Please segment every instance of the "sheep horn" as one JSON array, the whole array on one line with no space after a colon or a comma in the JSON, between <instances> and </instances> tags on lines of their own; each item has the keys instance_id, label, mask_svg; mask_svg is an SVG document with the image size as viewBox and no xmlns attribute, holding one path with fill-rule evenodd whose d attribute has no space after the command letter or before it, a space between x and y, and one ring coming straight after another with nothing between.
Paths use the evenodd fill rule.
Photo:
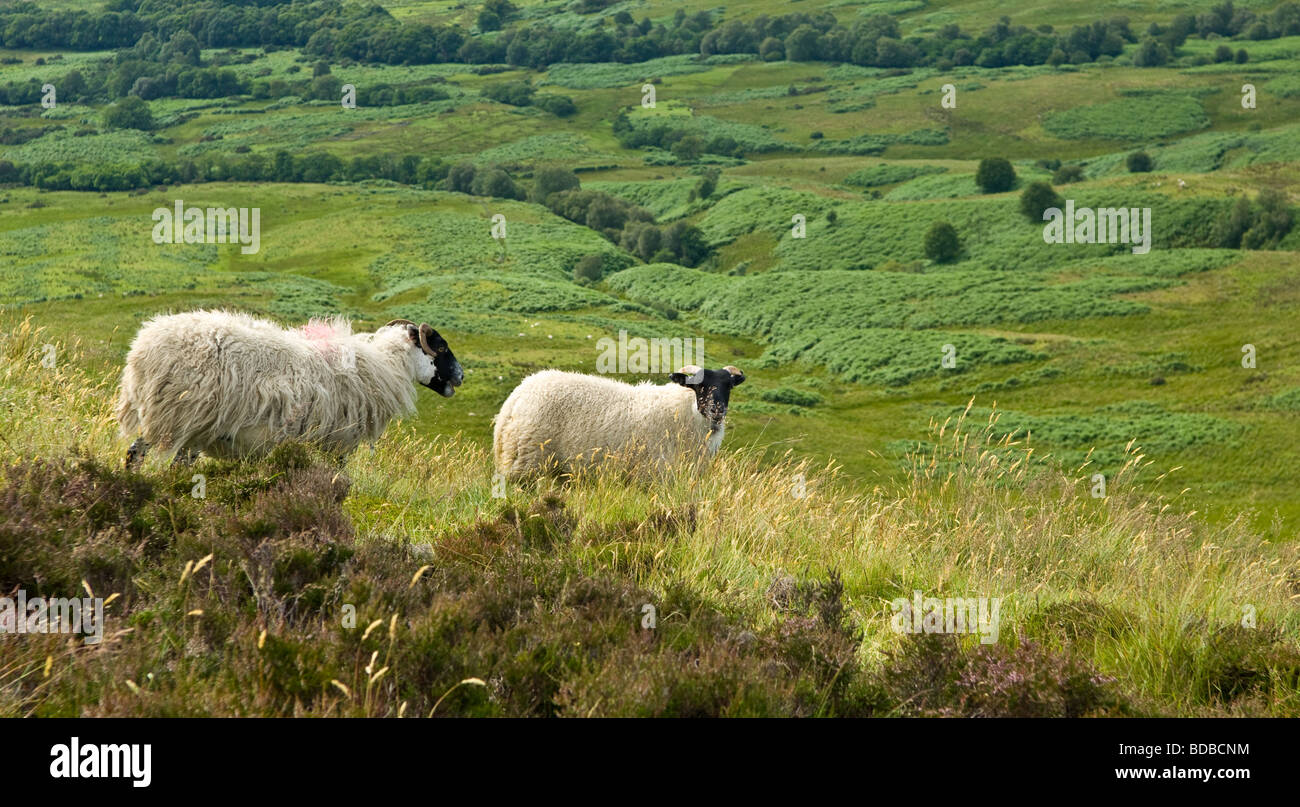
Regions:
<instances>
[{"instance_id":1,"label":"sheep horn","mask_svg":"<svg viewBox=\"0 0 1300 807\"><path fill-rule=\"evenodd\" d=\"M727 365L723 369L733 376L737 376L744 377L744 373L738 367Z\"/></svg>"},{"instance_id":2,"label":"sheep horn","mask_svg":"<svg viewBox=\"0 0 1300 807\"><path fill-rule=\"evenodd\" d=\"M436 350L430 346L430 340L434 334L433 329L424 322L419 327L419 343L423 352L431 357L436 356Z\"/></svg>"},{"instance_id":3,"label":"sheep horn","mask_svg":"<svg viewBox=\"0 0 1300 807\"><path fill-rule=\"evenodd\" d=\"M698 366L692 365L686 365L679 369L678 373L688 376L693 376L701 370Z\"/></svg>"},{"instance_id":4,"label":"sheep horn","mask_svg":"<svg viewBox=\"0 0 1300 807\"><path fill-rule=\"evenodd\" d=\"M409 325L413 326L416 324L409 320L403 319L395 319L385 324L387 325L382 327L389 327L395 325Z\"/></svg>"}]
</instances>

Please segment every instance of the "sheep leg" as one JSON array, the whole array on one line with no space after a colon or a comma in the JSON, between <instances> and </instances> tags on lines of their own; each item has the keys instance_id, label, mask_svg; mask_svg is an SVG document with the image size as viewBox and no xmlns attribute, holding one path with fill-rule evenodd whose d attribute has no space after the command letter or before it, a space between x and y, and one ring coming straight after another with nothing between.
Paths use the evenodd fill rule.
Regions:
<instances>
[{"instance_id":1,"label":"sheep leg","mask_svg":"<svg viewBox=\"0 0 1300 807\"><path fill-rule=\"evenodd\" d=\"M194 449L186 447L178 450L174 456L171 465L171 467L192 465L198 459L200 452Z\"/></svg>"},{"instance_id":2,"label":"sheep leg","mask_svg":"<svg viewBox=\"0 0 1300 807\"><path fill-rule=\"evenodd\" d=\"M141 437L138 437L129 447L126 455L125 466L128 470L133 468L139 464L146 455L150 447L148 443Z\"/></svg>"}]
</instances>

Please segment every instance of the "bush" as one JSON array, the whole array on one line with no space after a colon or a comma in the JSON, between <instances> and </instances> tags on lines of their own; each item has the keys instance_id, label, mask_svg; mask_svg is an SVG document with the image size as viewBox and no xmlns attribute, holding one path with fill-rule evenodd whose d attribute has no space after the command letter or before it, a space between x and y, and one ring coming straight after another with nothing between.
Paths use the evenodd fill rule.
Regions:
<instances>
[{"instance_id":1,"label":"bush","mask_svg":"<svg viewBox=\"0 0 1300 807\"><path fill-rule=\"evenodd\" d=\"M997 193L1010 190L1014 187L1016 180L1016 174L1010 162L1004 158L985 158L979 163L975 180L984 193Z\"/></svg>"},{"instance_id":2,"label":"bush","mask_svg":"<svg viewBox=\"0 0 1300 807\"><path fill-rule=\"evenodd\" d=\"M558 117L567 117L576 114L578 109L571 97L559 95L545 95L535 101L534 105Z\"/></svg>"},{"instance_id":3,"label":"bush","mask_svg":"<svg viewBox=\"0 0 1300 807\"><path fill-rule=\"evenodd\" d=\"M1225 248L1272 249L1291 231L1294 221L1294 216L1281 192L1271 189L1266 189L1260 192L1255 205L1244 195L1214 223L1212 238L1217 246Z\"/></svg>"},{"instance_id":4,"label":"bush","mask_svg":"<svg viewBox=\"0 0 1300 807\"><path fill-rule=\"evenodd\" d=\"M707 199L711 197L715 191L719 177L719 170L714 167L705 171L699 182L692 191L692 199Z\"/></svg>"},{"instance_id":5,"label":"bush","mask_svg":"<svg viewBox=\"0 0 1300 807\"><path fill-rule=\"evenodd\" d=\"M532 104L535 89L528 82L518 81L512 81L487 87L482 90L483 96L500 103L516 106L528 106Z\"/></svg>"},{"instance_id":6,"label":"bush","mask_svg":"<svg viewBox=\"0 0 1300 807\"><path fill-rule=\"evenodd\" d=\"M135 96L128 96L109 106L103 114L104 124L110 128L128 128L146 131L152 130L155 126L155 122L148 104L140 98Z\"/></svg>"},{"instance_id":7,"label":"bush","mask_svg":"<svg viewBox=\"0 0 1300 807\"><path fill-rule=\"evenodd\" d=\"M580 281L585 280L589 282L599 281L603 275L603 257L598 254L589 254L580 258L573 270L574 281Z\"/></svg>"},{"instance_id":8,"label":"bush","mask_svg":"<svg viewBox=\"0 0 1300 807\"><path fill-rule=\"evenodd\" d=\"M1064 207L1066 201L1046 182L1032 182L1022 193L1020 199L1020 209L1031 221L1042 222L1044 210L1054 207L1060 209Z\"/></svg>"},{"instance_id":9,"label":"bush","mask_svg":"<svg viewBox=\"0 0 1300 807\"><path fill-rule=\"evenodd\" d=\"M498 198L523 200L526 196L505 171L499 168L494 167L476 173L470 190L474 195Z\"/></svg>"},{"instance_id":10,"label":"bush","mask_svg":"<svg viewBox=\"0 0 1300 807\"><path fill-rule=\"evenodd\" d=\"M1066 165L1061 167L1055 171L1051 181L1053 185L1062 184L1066 184L1081 181L1084 176L1082 167L1075 165Z\"/></svg>"},{"instance_id":11,"label":"bush","mask_svg":"<svg viewBox=\"0 0 1300 807\"><path fill-rule=\"evenodd\" d=\"M955 228L947 222L941 221L934 223L927 232L924 243L925 256L936 263L945 263L955 260L961 252L961 243Z\"/></svg>"},{"instance_id":12,"label":"bush","mask_svg":"<svg viewBox=\"0 0 1300 807\"><path fill-rule=\"evenodd\" d=\"M572 170L557 166L546 166L537 170L534 176L534 183L529 198L533 202L544 204L551 194L562 191L580 189L580 181L578 177Z\"/></svg>"},{"instance_id":13,"label":"bush","mask_svg":"<svg viewBox=\"0 0 1300 807\"><path fill-rule=\"evenodd\" d=\"M700 137L693 135L686 135L672 145L671 150L674 156L679 160L685 162L692 162L698 159L705 147L705 143Z\"/></svg>"},{"instance_id":14,"label":"bush","mask_svg":"<svg viewBox=\"0 0 1300 807\"><path fill-rule=\"evenodd\" d=\"M1152 158L1145 151L1139 151L1131 154L1126 158L1126 167L1130 173L1143 173L1152 171L1154 166Z\"/></svg>"}]
</instances>

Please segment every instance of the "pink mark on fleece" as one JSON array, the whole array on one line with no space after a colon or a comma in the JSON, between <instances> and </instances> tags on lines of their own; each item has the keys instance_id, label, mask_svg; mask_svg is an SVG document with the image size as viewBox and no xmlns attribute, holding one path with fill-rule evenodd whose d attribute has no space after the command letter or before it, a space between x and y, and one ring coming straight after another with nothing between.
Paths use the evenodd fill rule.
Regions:
<instances>
[{"instance_id":1,"label":"pink mark on fleece","mask_svg":"<svg viewBox=\"0 0 1300 807\"><path fill-rule=\"evenodd\" d=\"M309 344L327 358L340 358L345 348L338 342L343 338L351 335L350 328L345 325L341 327L327 320L313 319L300 328L300 332L308 340Z\"/></svg>"}]
</instances>

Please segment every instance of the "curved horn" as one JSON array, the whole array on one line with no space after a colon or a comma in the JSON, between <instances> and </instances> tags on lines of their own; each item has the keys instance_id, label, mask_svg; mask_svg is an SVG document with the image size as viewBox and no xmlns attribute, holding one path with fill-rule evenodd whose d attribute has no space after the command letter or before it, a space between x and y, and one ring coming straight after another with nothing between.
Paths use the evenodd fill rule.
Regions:
<instances>
[{"instance_id":1,"label":"curved horn","mask_svg":"<svg viewBox=\"0 0 1300 807\"><path fill-rule=\"evenodd\" d=\"M430 346L430 339L435 335L433 329L425 323L419 325L419 344L424 353L432 357L436 355L436 350Z\"/></svg>"},{"instance_id":2,"label":"curved horn","mask_svg":"<svg viewBox=\"0 0 1300 807\"><path fill-rule=\"evenodd\" d=\"M730 374L735 376L739 376L743 377L744 373L738 368L734 366L729 365L722 368Z\"/></svg>"},{"instance_id":3,"label":"curved horn","mask_svg":"<svg viewBox=\"0 0 1300 807\"><path fill-rule=\"evenodd\" d=\"M680 373L687 376L692 376L701 371L700 367L693 365L685 365L677 371Z\"/></svg>"},{"instance_id":4,"label":"curved horn","mask_svg":"<svg viewBox=\"0 0 1300 807\"><path fill-rule=\"evenodd\" d=\"M401 324L414 326L416 324L411 321L404 319L394 319L385 324L383 327L388 327Z\"/></svg>"}]
</instances>

